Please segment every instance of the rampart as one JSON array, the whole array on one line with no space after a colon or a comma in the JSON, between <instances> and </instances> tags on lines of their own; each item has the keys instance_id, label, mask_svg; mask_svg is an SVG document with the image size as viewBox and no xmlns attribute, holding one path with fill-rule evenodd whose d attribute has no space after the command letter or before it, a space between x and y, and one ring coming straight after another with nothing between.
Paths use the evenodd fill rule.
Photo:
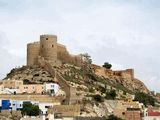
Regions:
<instances>
[{"instance_id":1,"label":"rampart","mask_svg":"<svg viewBox=\"0 0 160 120\"><path fill-rule=\"evenodd\" d=\"M60 103L59 99L54 97L52 97L48 95L8 95L4 94L6 95L1 94L0 97L0 99L4 99L17 100L24 100L35 101L44 102L51 103L55 103L55 105L59 105Z\"/></svg>"},{"instance_id":2,"label":"rampart","mask_svg":"<svg viewBox=\"0 0 160 120\"><path fill-rule=\"evenodd\" d=\"M56 114L59 113L57 114L61 113L61 116L64 117L71 117L75 116L75 117L80 115L80 105L57 105L52 108L48 109L48 113L50 114L54 114L52 113Z\"/></svg>"},{"instance_id":3,"label":"rampart","mask_svg":"<svg viewBox=\"0 0 160 120\"><path fill-rule=\"evenodd\" d=\"M66 93L66 99L65 104L71 104L76 103L77 99L78 101L79 99L76 95L76 89L70 86L64 78L54 70L54 67L57 66L61 65L63 63L71 63L76 65L80 65L82 62L79 56L71 55L69 53L64 45L57 43L57 36L55 35L42 35L40 36L40 40L39 42L29 43L27 46L27 65L30 66L34 65L38 65L42 67L51 74L54 79L58 82L61 87Z\"/></svg>"},{"instance_id":4,"label":"rampart","mask_svg":"<svg viewBox=\"0 0 160 120\"><path fill-rule=\"evenodd\" d=\"M115 76L120 77L125 79L129 79L133 80L135 78L134 75L134 69L119 70L117 71L118 70L115 71L110 69L106 69L106 68L95 65L92 65L92 69L94 70L95 74L99 75L100 76L107 76L105 75L110 76Z\"/></svg>"},{"instance_id":5,"label":"rampart","mask_svg":"<svg viewBox=\"0 0 160 120\"><path fill-rule=\"evenodd\" d=\"M27 65L30 66L34 65L38 65L38 58L41 57L43 58L54 66L57 66L61 64L59 63L70 63L79 65L81 62L81 61L80 57L71 55L69 53L64 45L57 43L57 36L55 35L41 35L40 38L41 39L37 42L27 44Z\"/></svg>"},{"instance_id":6,"label":"rampart","mask_svg":"<svg viewBox=\"0 0 160 120\"><path fill-rule=\"evenodd\" d=\"M38 57L40 53L40 43L38 42L33 42L35 43L31 43L27 44L27 65L31 66L32 65L37 65L38 61Z\"/></svg>"},{"instance_id":7,"label":"rampart","mask_svg":"<svg viewBox=\"0 0 160 120\"><path fill-rule=\"evenodd\" d=\"M54 79L61 87L61 89L65 91L66 95L66 100L65 98L64 104L73 104L77 103L80 99L76 94L76 88L70 86L64 78L59 74L55 71L53 66L42 58L43 59L39 59L39 65L45 69L45 70L49 72Z\"/></svg>"}]
</instances>

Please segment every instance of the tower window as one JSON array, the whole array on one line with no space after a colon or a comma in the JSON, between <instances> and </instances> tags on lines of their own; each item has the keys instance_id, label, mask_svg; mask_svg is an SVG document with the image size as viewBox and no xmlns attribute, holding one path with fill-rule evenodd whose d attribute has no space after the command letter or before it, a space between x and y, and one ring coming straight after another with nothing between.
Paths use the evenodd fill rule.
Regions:
<instances>
[{"instance_id":1,"label":"tower window","mask_svg":"<svg viewBox=\"0 0 160 120\"><path fill-rule=\"evenodd\" d=\"M48 38L45 39L48 40Z\"/></svg>"}]
</instances>

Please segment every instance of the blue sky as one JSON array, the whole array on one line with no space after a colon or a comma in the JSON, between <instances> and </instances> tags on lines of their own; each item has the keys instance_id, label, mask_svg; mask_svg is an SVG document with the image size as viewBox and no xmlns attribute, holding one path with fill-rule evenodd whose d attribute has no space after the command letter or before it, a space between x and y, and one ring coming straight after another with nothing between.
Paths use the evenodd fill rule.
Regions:
<instances>
[{"instance_id":1,"label":"blue sky","mask_svg":"<svg viewBox=\"0 0 160 120\"><path fill-rule=\"evenodd\" d=\"M37 41L40 34L54 34L58 35L58 41L61 43L66 45L71 53L75 54L87 52L92 56L93 62L102 65L106 61L113 63L113 69L119 69L134 68L136 77L143 81L151 90L160 91L160 74L159 70L160 62L159 50L160 46L160 37L159 33L160 25L160 0L67 0L13 0L0 0L0 54L1 63L0 64L0 78L3 78L7 72L9 72L11 68L26 64L26 44L29 42Z\"/></svg>"}]
</instances>

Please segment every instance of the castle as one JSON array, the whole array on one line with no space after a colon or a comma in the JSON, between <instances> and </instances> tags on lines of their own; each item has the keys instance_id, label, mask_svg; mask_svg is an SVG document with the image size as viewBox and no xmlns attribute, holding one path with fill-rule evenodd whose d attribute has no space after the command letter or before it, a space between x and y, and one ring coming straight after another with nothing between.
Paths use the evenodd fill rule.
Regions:
<instances>
[{"instance_id":1,"label":"castle","mask_svg":"<svg viewBox=\"0 0 160 120\"><path fill-rule=\"evenodd\" d=\"M57 43L57 36L55 35L40 35L40 41L32 43L27 44L27 65L30 66L35 65L39 65L39 59L42 59L48 62L53 66L57 66L61 64L66 62L67 63L80 64L80 56L70 55L65 46L61 44Z\"/></svg>"},{"instance_id":2,"label":"castle","mask_svg":"<svg viewBox=\"0 0 160 120\"><path fill-rule=\"evenodd\" d=\"M77 65L81 65L82 63L82 57L81 59L80 55L73 55L69 54L69 53L64 45L57 43L57 36L55 35L40 35L40 42L36 42L27 44L27 66L30 66L37 65L44 68L47 72L48 71L55 80L61 87L65 92L66 94L66 104L71 104L80 99L77 97L76 92L76 88L73 87L69 85L65 79L59 74L58 74L54 68L54 66L59 66L64 63L71 63Z\"/></svg>"}]
</instances>

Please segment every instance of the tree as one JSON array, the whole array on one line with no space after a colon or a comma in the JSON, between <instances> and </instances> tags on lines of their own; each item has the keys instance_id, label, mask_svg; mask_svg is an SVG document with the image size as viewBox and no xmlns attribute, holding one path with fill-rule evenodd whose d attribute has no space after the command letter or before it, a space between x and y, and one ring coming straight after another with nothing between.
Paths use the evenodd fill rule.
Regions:
<instances>
[{"instance_id":1,"label":"tree","mask_svg":"<svg viewBox=\"0 0 160 120\"><path fill-rule=\"evenodd\" d=\"M107 69L111 69L112 65L110 63L106 62L105 62L103 66L104 67Z\"/></svg>"},{"instance_id":2,"label":"tree","mask_svg":"<svg viewBox=\"0 0 160 120\"><path fill-rule=\"evenodd\" d=\"M110 92L106 92L106 94L105 98L108 99L114 100L115 99L117 95L115 90L111 90Z\"/></svg>"},{"instance_id":3,"label":"tree","mask_svg":"<svg viewBox=\"0 0 160 120\"><path fill-rule=\"evenodd\" d=\"M40 110L38 106L37 105L33 105L30 103L25 103L24 105L23 103L22 113L23 115L34 116L38 116L40 114Z\"/></svg>"},{"instance_id":4,"label":"tree","mask_svg":"<svg viewBox=\"0 0 160 120\"><path fill-rule=\"evenodd\" d=\"M139 101L139 102L144 104L145 106L150 105L155 106L155 102L156 100L151 96L145 93L141 92L137 92L135 95L135 101Z\"/></svg>"},{"instance_id":5,"label":"tree","mask_svg":"<svg viewBox=\"0 0 160 120\"><path fill-rule=\"evenodd\" d=\"M118 116L111 115L109 116L108 117L106 120L121 120L123 119L116 117Z\"/></svg>"},{"instance_id":6,"label":"tree","mask_svg":"<svg viewBox=\"0 0 160 120\"><path fill-rule=\"evenodd\" d=\"M87 53L83 53L85 54L80 54L81 57L84 62L88 64L92 64L92 60L90 55Z\"/></svg>"},{"instance_id":7,"label":"tree","mask_svg":"<svg viewBox=\"0 0 160 120\"><path fill-rule=\"evenodd\" d=\"M93 97L95 101L100 102L104 102L104 100L101 95L97 95L99 94L93 96Z\"/></svg>"}]
</instances>

